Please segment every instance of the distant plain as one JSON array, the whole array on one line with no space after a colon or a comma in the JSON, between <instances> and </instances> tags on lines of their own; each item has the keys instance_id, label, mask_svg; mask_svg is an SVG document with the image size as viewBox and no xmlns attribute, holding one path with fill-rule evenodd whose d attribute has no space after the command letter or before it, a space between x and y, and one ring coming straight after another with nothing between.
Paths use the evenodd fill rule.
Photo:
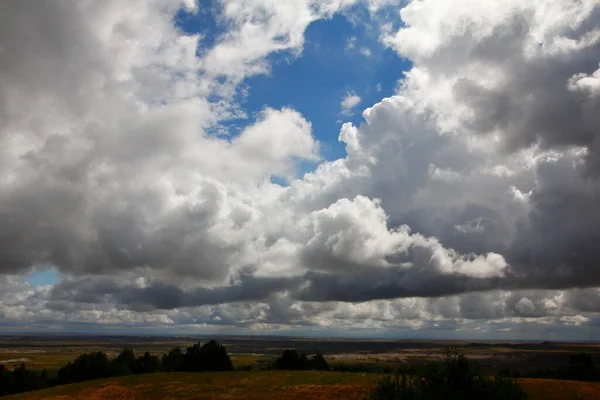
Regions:
<instances>
[{"instance_id":1,"label":"distant plain","mask_svg":"<svg viewBox=\"0 0 600 400\"><path fill-rule=\"evenodd\" d=\"M131 376L73 384L10 397L6 399L139 399L185 398L200 399L335 399L358 398L375 384L383 372L392 373L401 368L439 358L443 348L457 347L472 360L477 362L482 372L491 375L505 368L521 372L525 377L528 371L562 365L573 352L587 352L600 361L600 344L573 342L537 342L385 340L329 339L293 337L238 337L234 336L204 337L75 335L36 335L8 336L0 336L0 362L11 368L24 362L28 368L35 370L47 369L50 374L54 374L69 361L73 361L80 354L93 351L103 351L111 358L124 348L132 348L139 356L147 351L160 356L171 348L179 346L183 349L195 343L215 339L226 346L235 368L251 370L228 373L167 373ZM600 399L600 384L592 383L531 379L520 379L521 383L534 400ZM290 371L264 371L270 363L288 347L307 354L323 353L334 372ZM341 372L355 369L361 372Z\"/></svg>"}]
</instances>

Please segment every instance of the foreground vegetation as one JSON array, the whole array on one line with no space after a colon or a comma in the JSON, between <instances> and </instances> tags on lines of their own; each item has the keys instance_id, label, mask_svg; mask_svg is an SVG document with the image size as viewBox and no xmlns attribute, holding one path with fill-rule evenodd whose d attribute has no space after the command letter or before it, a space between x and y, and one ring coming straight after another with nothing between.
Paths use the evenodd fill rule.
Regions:
<instances>
[{"instance_id":1,"label":"foreground vegetation","mask_svg":"<svg viewBox=\"0 0 600 400\"><path fill-rule=\"evenodd\" d=\"M586 353L576 353L569 356L568 364L555 368L540 368L534 371L529 371L526 377L533 378L554 379L571 380L591 382L600 382L600 369L595 365L593 357ZM510 370L504 369L497 374L501 377L521 377L520 373L511 372Z\"/></svg>"},{"instance_id":2,"label":"foreground vegetation","mask_svg":"<svg viewBox=\"0 0 600 400\"><path fill-rule=\"evenodd\" d=\"M59 370L56 377L50 377L45 369L39 373L27 369L24 363L10 371L0 364L0 396L10 394L20 393L37 389L72 383L105 378L138 374L149 374L164 371L172 372L181 371L193 372L210 371L233 371L233 365L224 346L212 340L202 345L198 343L188 348L184 354L179 347L174 348L160 358L147 352L137 358L132 349L126 348L114 359L109 359L106 354L100 351L82 354Z\"/></svg>"},{"instance_id":3,"label":"foreground vegetation","mask_svg":"<svg viewBox=\"0 0 600 400\"><path fill-rule=\"evenodd\" d=\"M597 365L600 365L600 345L593 343L535 342L450 341L404 340L361 340L281 337L238 336L234 337L221 337L217 340L226 347L235 368L248 367L255 369L265 369L286 349L292 349L305 354L327 353L327 360L332 370L343 372L364 372L395 373L399 368L425 363L439 358L439 351L449 347L457 347L471 360L476 360L480 365L482 374L493 375L507 368L515 375L528 378L530 371L538 378L537 370L554 369L566 365L570 354L585 352L593 357ZM68 362L73 362L81 353L103 352L110 358L114 358L125 348L132 348L138 356L147 352L160 357L178 345L183 351L192 343L199 342L199 337L112 335L0 335L0 364L11 370L25 362L28 369L40 372L45 368L52 377ZM206 342L212 338L203 338L200 342Z\"/></svg>"},{"instance_id":4,"label":"foreground vegetation","mask_svg":"<svg viewBox=\"0 0 600 400\"><path fill-rule=\"evenodd\" d=\"M216 400L304 400L308 399L329 400L361 399L376 387L381 375L364 373L348 373L317 371L238 371L226 372L188 373L184 372L135 375L70 384L28 393L7 396L2 400L85 400L114 399L148 400L169 399ZM531 400L600 400L600 383L537 379L518 379Z\"/></svg>"},{"instance_id":5,"label":"foreground vegetation","mask_svg":"<svg viewBox=\"0 0 600 400\"><path fill-rule=\"evenodd\" d=\"M234 367L225 347L212 340L203 345L199 343L189 347L184 352L177 346L159 356L146 352L138 357L131 348L126 348L111 358L99 350L83 354L54 373L45 371L30 371L23 364L11 370L0 364L0 395L45 388L29 394L20 394L9 399L67 398L80 399L108 398L149 399L157 398L234 399L283 399L306 398L316 399L415 400L459 399L522 400L529 398L533 400L600 399L600 384L540 379L515 379L516 374L504 369L496 378L488 378L458 350L447 350L443 359L414 365L401 364L395 376L367 373L350 373L328 372L332 369L321 354L310 356L287 349L280 357L265 363ZM600 375L592 357L582 353L571 355L568 365L541 371L545 375L553 378L598 381ZM538 377L537 372L529 374Z\"/></svg>"},{"instance_id":6,"label":"foreground vegetation","mask_svg":"<svg viewBox=\"0 0 600 400\"><path fill-rule=\"evenodd\" d=\"M298 354L295 350L289 349L285 349L281 357L277 358L270 366L271 369L288 370L322 370L324 371L331 369L322 354L318 353L310 358L303 354Z\"/></svg>"},{"instance_id":7,"label":"foreground vegetation","mask_svg":"<svg viewBox=\"0 0 600 400\"><path fill-rule=\"evenodd\" d=\"M177 346L159 357L146 351L142 356L137 357L132 349L126 348L119 353L115 358L109 359L105 353L100 351L82 354L73 361L68 363L60 369L55 377L50 377L45 369L39 372L27 369L24 363L10 371L0 363L0 395L14 394L56 386L105 378L154 373L159 372L184 372L233 371L234 367L225 347L212 340L202 345L198 343L186 349L185 353ZM266 368L272 369L293 370L329 370L329 366L321 353L310 357L289 349Z\"/></svg>"},{"instance_id":8,"label":"foreground vegetation","mask_svg":"<svg viewBox=\"0 0 600 400\"><path fill-rule=\"evenodd\" d=\"M530 399L519 383L509 378L493 378L482 376L476 371L473 364L462 354L457 350L447 350L443 360L426 364L414 370L411 375L398 374L394 377L386 376L381 379L375 389L365 397L365 400L478 400L482 399L491 400L525 400Z\"/></svg>"}]
</instances>

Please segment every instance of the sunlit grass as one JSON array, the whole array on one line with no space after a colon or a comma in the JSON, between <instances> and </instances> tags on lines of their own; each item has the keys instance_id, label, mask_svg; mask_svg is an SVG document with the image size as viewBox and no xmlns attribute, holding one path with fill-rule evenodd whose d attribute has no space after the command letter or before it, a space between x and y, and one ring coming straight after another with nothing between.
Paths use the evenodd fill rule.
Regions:
<instances>
[{"instance_id":1,"label":"sunlit grass","mask_svg":"<svg viewBox=\"0 0 600 400\"><path fill-rule=\"evenodd\" d=\"M45 390L5 397L9 400L32 400L37 399L60 400L109 399L204 399L210 400L223 399L237 400L314 399L328 400L357 399L373 387L381 376L377 374L304 371L255 371L249 372L181 373L164 373L145 375L135 375L110 379L85 382L52 388ZM596 383L538 379L519 379L532 400L600 400L600 383Z\"/></svg>"},{"instance_id":2,"label":"sunlit grass","mask_svg":"<svg viewBox=\"0 0 600 400\"><path fill-rule=\"evenodd\" d=\"M532 400L600 400L600 383L544 379L518 379L525 390L530 396Z\"/></svg>"}]
</instances>

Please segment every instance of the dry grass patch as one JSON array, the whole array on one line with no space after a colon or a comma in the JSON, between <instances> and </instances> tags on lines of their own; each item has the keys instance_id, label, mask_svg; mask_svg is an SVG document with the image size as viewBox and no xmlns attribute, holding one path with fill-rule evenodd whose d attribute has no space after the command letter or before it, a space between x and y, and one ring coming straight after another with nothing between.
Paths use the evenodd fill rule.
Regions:
<instances>
[{"instance_id":1,"label":"dry grass patch","mask_svg":"<svg viewBox=\"0 0 600 400\"><path fill-rule=\"evenodd\" d=\"M530 396L532 400L600 400L600 383L544 379L518 379L525 390Z\"/></svg>"},{"instance_id":2,"label":"dry grass patch","mask_svg":"<svg viewBox=\"0 0 600 400\"><path fill-rule=\"evenodd\" d=\"M190 373L165 373L131 376L66 385L40 391L7 396L5 400L99 400L103 399L114 400L168 399L223 400L303 400L307 399L326 400L358 399L375 385L381 375L377 374L302 371L265 371L260 372ZM532 400L600 400L600 383L596 383L538 379L523 379L519 380Z\"/></svg>"}]
</instances>

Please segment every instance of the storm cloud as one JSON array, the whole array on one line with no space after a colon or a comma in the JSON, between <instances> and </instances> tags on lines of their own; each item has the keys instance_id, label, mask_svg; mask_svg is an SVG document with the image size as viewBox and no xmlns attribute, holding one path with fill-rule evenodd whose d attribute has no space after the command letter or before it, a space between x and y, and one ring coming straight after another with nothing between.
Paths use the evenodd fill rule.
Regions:
<instances>
[{"instance_id":1,"label":"storm cloud","mask_svg":"<svg viewBox=\"0 0 600 400\"><path fill-rule=\"evenodd\" d=\"M188 34L173 22L177 14L205 12L195 1L32 1L4 1L0 6L0 289L0 326L64 326L69 323L140 326L221 327L267 330L285 328L354 329L459 330L460 323L473 329L484 323L508 333L518 321L530 324L531 333L550 324L561 332L597 321L599 311L600 169L600 6L596 0L550 1L419 1L341 0L288 2L220 0L213 4L222 32L211 42L202 33ZM309 119L291 107L273 108L268 104L258 113L248 116L244 108L248 77L270 74L273 54L285 54L291 61L302 56L305 30L312 22L338 14L370 19L384 45L412 63L392 95L363 110L361 123L343 122L338 135L347 152L344 158L325 160ZM23 277L48 265L60 276L57 284L33 288Z\"/></svg>"}]
</instances>

